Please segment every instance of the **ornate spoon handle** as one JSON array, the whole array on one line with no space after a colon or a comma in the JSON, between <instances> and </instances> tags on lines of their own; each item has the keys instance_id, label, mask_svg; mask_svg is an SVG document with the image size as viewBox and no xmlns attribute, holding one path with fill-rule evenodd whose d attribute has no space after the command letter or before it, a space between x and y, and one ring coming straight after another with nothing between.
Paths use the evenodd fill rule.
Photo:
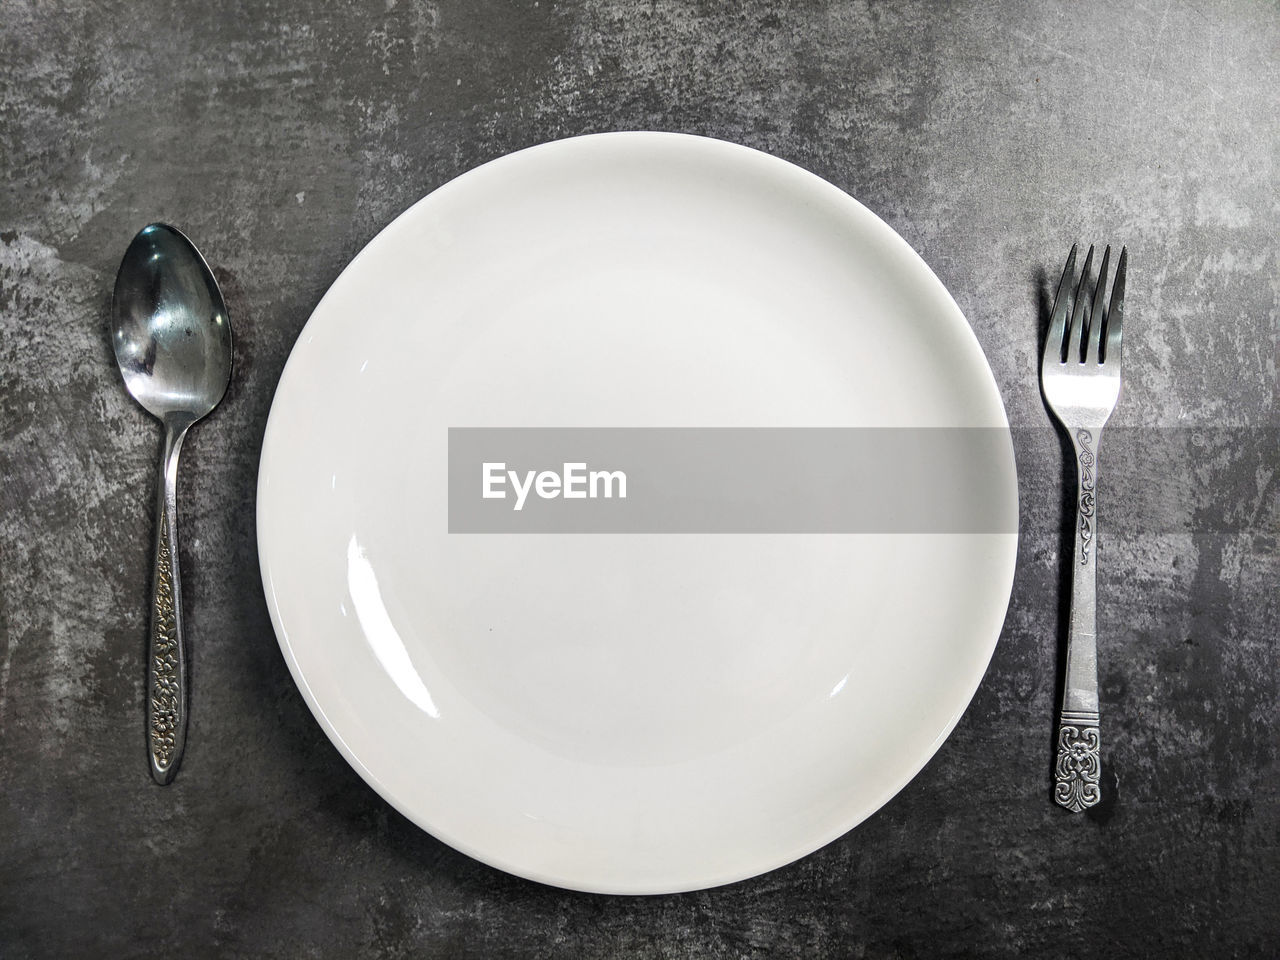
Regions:
<instances>
[{"instance_id":1,"label":"ornate spoon handle","mask_svg":"<svg viewBox=\"0 0 1280 960\"><path fill-rule=\"evenodd\" d=\"M1097 440L1089 430L1080 429L1072 436L1078 467L1078 493L1067 662L1058 730L1054 796L1057 803L1073 812L1079 812L1098 803L1101 798L1100 781L1100 750L1096 636L1096 509L1097 451L1101 431L1097 430Z\"/></svg>"},{"instance_id":2,"label":"ornate spoon handle","mask_svg":"<svg viewBox=\"0 0 1280 960\"><path fill-rule=\"evenodd\" d=\"M148 654L147 708L147 729L149 764L152 777L158 784L168 784L173 780L183 754L187 722L187 688L176 518L176 478L179 455L186 429L166 424L165 446L161 464L157 532Z\"/></svg>"}]
</instances>

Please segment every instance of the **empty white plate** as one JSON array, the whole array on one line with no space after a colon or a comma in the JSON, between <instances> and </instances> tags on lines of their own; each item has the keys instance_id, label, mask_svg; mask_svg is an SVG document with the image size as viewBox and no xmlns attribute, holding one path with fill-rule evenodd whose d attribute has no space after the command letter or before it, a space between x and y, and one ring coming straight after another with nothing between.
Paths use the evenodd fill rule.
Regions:
<instances>
[{"instance_id":1,"label":"empty white plate","mask_svg":"<svg viewBox=\"0 0 1280 960\"><path fill-rule=\"evenodd\" d=\"M973 696L994 648L1011 591L1017 534L462 535L447 532L447 431L451 426L1008 427L999 394L976 339L940 281L892 229L835 187L789 163L737 145L679 134L627 133L576 138L524 150L469 172L426 197L378 235L341 275L306 324L279 383L262 451L257 508L262 575L273 622L294 679L334 744L377 792L420 826L468 855L526 878L590 892L651 893L696 889L749 877L799 858L849 830L898 792L937 750ZM1016 529L1016 484L1010 443L987 469Z\"/></svg>"}]
</instances>

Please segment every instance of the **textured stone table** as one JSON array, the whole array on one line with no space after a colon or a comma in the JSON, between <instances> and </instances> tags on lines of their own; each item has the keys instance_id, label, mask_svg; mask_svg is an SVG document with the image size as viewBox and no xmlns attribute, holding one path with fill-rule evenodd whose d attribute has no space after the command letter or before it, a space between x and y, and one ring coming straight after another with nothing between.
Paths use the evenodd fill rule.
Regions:
<instances>
[{"instance_id":1,"label":"textured stone table","mask_svg":"<svg viewBox=\"0 0 1280 960\"><path fill-rule=\"evenodd\" d=\"M1280 600L1277 354L1277 103L1280 98L1280 11L1274 3L961 3L383 0L353 3L0 1L0 856L0 957L623 957L1274 956L1280 942ZM860 198L917 248L957 298L986 350L1018 434L1023 536L1011 611L987 678L955 733L921 774L873 819L807 859L757 879L697 894L646 899L581 896L515 879L465 858L416 829L363 784L322 734L285 671L259 589L253 519L256 458L276 378L307 315L344 264L399 211L457 174L516 147L612 128L706 133L766 150L809 168ZM103 328L116 264L134 230L156 218L183 226L215 265L234 319L238 366L224 406L189 439L180 492L194 705L186 761L174 787L149 783L142 750L142 673L158 429L122 391ZM1042 407L1034 371L1047 291L1072 240L1128 242L1132 259L1124 395L1104 455L1132 485L1103 490L1100 619L1108 801L1087 816L1069 817L1048 799L1069 500L1062 443Z\"/></svg>"}]
</instances>

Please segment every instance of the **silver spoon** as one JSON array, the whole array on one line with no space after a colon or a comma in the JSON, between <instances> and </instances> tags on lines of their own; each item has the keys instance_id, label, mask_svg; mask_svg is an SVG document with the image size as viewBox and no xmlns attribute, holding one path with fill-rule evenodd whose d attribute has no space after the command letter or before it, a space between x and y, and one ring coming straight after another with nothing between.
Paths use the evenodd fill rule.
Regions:
<instances>
[{"instance_id":1,"label":"silver spoon","mask_svg":"<svg viewBox=\"0 0 1280 960\"><path fill-rule=\"evenodd\" d=\"M154 222L138 232L124 255L114 286L111 336L118 364L129 393L165 426L165 437L160 475L152 604L148 646L147 737L151 776L162 785L172 781L182 756L186 737L188 705L176 520L176 474L181 447L188 428L212 411L226 392L232 366L232 338L227 310L215 279L195 246L177 228Z\"/></svg>"}]
</instances>

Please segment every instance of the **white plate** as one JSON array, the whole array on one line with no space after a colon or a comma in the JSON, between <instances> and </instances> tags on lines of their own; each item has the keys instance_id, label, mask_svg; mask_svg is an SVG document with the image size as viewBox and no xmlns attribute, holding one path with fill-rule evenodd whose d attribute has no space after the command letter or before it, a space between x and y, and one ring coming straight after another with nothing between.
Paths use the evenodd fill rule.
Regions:
<instances>
[{"instance_id":1,"label":"white plate","mask_svg":"<svg viewBox=\"0 0 1280 960\"><path fill-rule=\"evenodd\" d=\"M892 798L935 753L966 707L988 663L1008 606L1017 535L449 535L446 504L446 429L471 426L1008 426L999 394L979 346L957 306L922 260L885 223L833 186L790 163L725 142L672 134L630 133L575 138L520 151L472 171L430 194L379 234L339 277L305 327L280 381L265 436L258 490L258 545L271 618L294 678L329 737L372 787L419 826L468 855L523 877L578 890L617 893L673 892L723 884L786 864L838 837ZM988 466L1001 498L1017 516L1011 443L1006 460Z\"/></svg>"}]
</instances>

